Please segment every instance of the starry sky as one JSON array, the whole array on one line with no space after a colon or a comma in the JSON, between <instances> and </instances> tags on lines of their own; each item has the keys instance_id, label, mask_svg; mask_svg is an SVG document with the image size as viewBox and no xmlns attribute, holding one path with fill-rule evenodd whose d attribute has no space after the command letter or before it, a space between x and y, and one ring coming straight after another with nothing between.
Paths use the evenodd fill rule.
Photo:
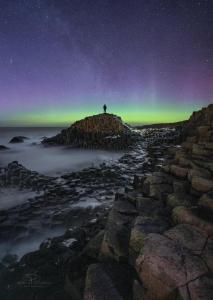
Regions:
<instances>
[{"instance_id":1,"label":"starry sky","mask_svg":"<svg viewBox=\"0 0 213 300\"><path fill-rule=\"evenodd\" d=\"M63 126L83 117L101 112L104 102L108 107L108 112L118 114L127 122L135 124L180 121L188 118L192 112L213 102L213 1L169 0L0 0L0 126L52 126L59 125Z\"/></svg>"}]
</instances>

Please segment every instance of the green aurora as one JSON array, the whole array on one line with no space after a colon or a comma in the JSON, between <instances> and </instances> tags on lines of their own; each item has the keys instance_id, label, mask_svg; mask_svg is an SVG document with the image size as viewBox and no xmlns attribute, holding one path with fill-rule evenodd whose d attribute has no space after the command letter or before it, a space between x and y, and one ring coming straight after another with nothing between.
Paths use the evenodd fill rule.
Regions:
<instances>
[{"instance_id":1,"label":"green aurora","mask_svg":"<svg viewBox=\"0 0 213 300\"><path fill-rule=\"evenodd\" d=\"M139 124L143 124L166 123L182 121L188 119L194 110L200 109L200 106L190 105L186 106L188 107L183 107L175 105L147 105L140 105L137 107L126 104L122 106L123 105L109 107L108 112L115 114L121 117L124 122L134 125ZM12 116L8 119L4 121L4 125L15 126L67 126L76 121L91 115L102 113L102 109L98 110L96 104L91 106L87 106L82 108L78 106L74 107L71 106L63 108L59 107L55 107L49 108L45 110L36 110L22 113L18 112Z\"/></svg>"}]
</instances>

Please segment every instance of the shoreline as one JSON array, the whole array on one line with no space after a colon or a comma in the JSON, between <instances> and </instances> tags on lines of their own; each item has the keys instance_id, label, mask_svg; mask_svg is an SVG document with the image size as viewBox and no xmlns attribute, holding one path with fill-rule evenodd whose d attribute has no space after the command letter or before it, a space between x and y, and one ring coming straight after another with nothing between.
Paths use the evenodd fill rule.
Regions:
<instances>
[{"instance_id":1,"label":"shoreline","mask_svg":"<svg viewBox=\"0 0 213 300\"><path fill-rule=\"evenodd\" d=\"M120 191L131 187L130 185L133 180L135 174L143 174L146 169L147 173L151 172L154 164L156 164L156 156L154 153L146 154L146 144L143 140L142 144L138 143L138 145L132 148L119 159L118 162L109 166L103 165L98 168L91 168L69 174L63 175L61 177L63 181L62 187L68 184L70 189L67 195L71 195L74 206L76 201L76 207L70 215L70 211L65 211L57 216L57 210L55 214L55 224L59 225L61 221L65 226L65 234L60 237L51 239L55 247L60 247L70 239L76 239L75 237L76 231L86 232L86 239L83 244L85 245L100 232L99 231L104 229L107 219L108 214L112 206L115 195ZM51 183L49 187L50 192L45 195L45 201L40 197L39 201L34 203L33 204L34 209L38 209L38 205L44 204L44 209L47 210L49 200L50 207L56 205L59 200L65 191L60 190L60 182L58 187L51 188ZM90 207L83 209L78 208L79 201L84 200L82 203L84 205L85 198L83 193L85 192L86 198L93 199L92 190L94 194L95 189L101 193L96 196L99 200L100 206L93 208ZM17 267L22 264L30 256L34 257L34 254L28 253L17 263ZM81 181L78 192L82 193L82 187L85 187L82 195L76 195L76 189L72 188ZM24 210L25 218L33 218L30 214L30 209L24 206ZM63 212L62 206L67 207L68 202L61 199L60 202L61 206L59 211ZM45 242L40 245L40 249L41 249L45 250ZM32 182L38 182L42 180L37 178L36 180L32 180ZM15 261L9 266L16 266L16 262ZM161 137L160 135L158 143L161 144ZM66 247L66 251L70 252L70 249ZM11 209L12 214L16 209ZM29 216L25 214L27 213L26 209L28 210ZM55 185L54 180L58 180L53 178L53 184ZM94 186L90 185L95 183L96 180L97 182ZM153 143L153 139L148 142ZM38 254L40 250L34 252ZM8 228L10 233L11 233L11 229ZM49 246L50 241L46 244ZM155 150L159 153L159 149ZM89 184L88 188L85 184ZM70 220L67 224L66 220ZM157 142L156 137L155 138L155 142ZM40 217L43 215L39 213ZM161 162L159 159L159 165Z\"/></svg>"},{"instance_id":2,"label":"shoreline","mask_svg":"<svg viewBox=\"0 0 213 300\"><path fill-rule=\"evenodd\" d=\"M99 190L105 191L105 199L108 206L98 206L94 209L76 210L74 214L62 214L57 220L68 221L68 226L64 235L49 239L42 243L39 250L25 255L19 262L10 262L7 267L3 266L1 271L4 276L0 290L5 300L16 299L17 290L23 294L22 299L31 299L35 296L51 300L58 294L58 299L69 300L98 300L107 299L126 300L177 299L187 300L194 299L210 300L212 296L211 289L213 283L212 248L213 225L211 220L213 191L212 168L212 106L192 116L184 129L182 137L175 136L175 129L149 129L143 137L143 142L137 144L119 160L119 167L103 165L100 169L92 168L63 176L63 185L58 184L57 188L49 188L45 202L45 209L48 209L48 203L54 206L70 195L70 191L63 197L65 190L60 190L64 184L70 188L75 199L77 185L87 187L83 195L90 198L95 187ZM98 196L99 201L104 204L101 192ZM181 146L174 143L179 140L183 142ZM9 284L9 290L4 289ZM63 205L68 206L66 200Z\"/></svg>"}]
</instances>

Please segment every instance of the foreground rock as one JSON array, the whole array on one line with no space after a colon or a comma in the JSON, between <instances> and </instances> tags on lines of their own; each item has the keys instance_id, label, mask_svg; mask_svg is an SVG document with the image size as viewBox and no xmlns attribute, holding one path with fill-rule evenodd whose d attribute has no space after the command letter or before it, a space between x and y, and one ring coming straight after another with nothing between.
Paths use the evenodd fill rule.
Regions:
<instances>
[{"instance_id":1,"label":"foreground rock","mask_svg":"<svg viewBox=\"0 0 213 300\"><path fill-rule=\"evenodd\" d=\"M86 279L86 283L84 296L84 300L96 300L100 299L105 300L111 299L112 300L123 300L121 299L127 300L131 299L131 293L132 281L131 283L132 278L130 270L124 266L113 263L107 264L94 264L89 266Z\"/></svg>"},{"instance_id":2,"label":"foreground rock","mask_svg":"<svg viewBox=\"0 0 213 300\"><path fill-rule=\"evenodd\" d=\"M59 134L51 138L47 138L43 140L42 144L53 145L68 145L73 147L77 147L99 149L114 149L116 150L125 149L132 145L134 140L134 135L131 129L126 125L122 122L121 118L115 115L106 113L92 116L76 122L67 129L62 130Z\"/></svg>"}]
</instances>

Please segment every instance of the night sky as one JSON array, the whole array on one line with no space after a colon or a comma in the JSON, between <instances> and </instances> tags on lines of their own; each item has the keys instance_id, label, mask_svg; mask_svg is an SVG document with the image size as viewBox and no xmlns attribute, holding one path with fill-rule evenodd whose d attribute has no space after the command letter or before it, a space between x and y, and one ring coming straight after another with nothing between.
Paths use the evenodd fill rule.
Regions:
<instances>
[{"instance_id":1,"label":"night sky","mask_svg":"<svg viewBox=\"0 0 213 300\"><path fill-rule=\"evenodd\" d=\"M0 125L65 125L85 116L101 112L103 104L107 104L110 112L120 115L126 121L132 123L150 123L176 121L188 118L193 111L213 102L213 0L194 1L186 0L53 0L0 0Z\"/></svg>"}]
</instances>

